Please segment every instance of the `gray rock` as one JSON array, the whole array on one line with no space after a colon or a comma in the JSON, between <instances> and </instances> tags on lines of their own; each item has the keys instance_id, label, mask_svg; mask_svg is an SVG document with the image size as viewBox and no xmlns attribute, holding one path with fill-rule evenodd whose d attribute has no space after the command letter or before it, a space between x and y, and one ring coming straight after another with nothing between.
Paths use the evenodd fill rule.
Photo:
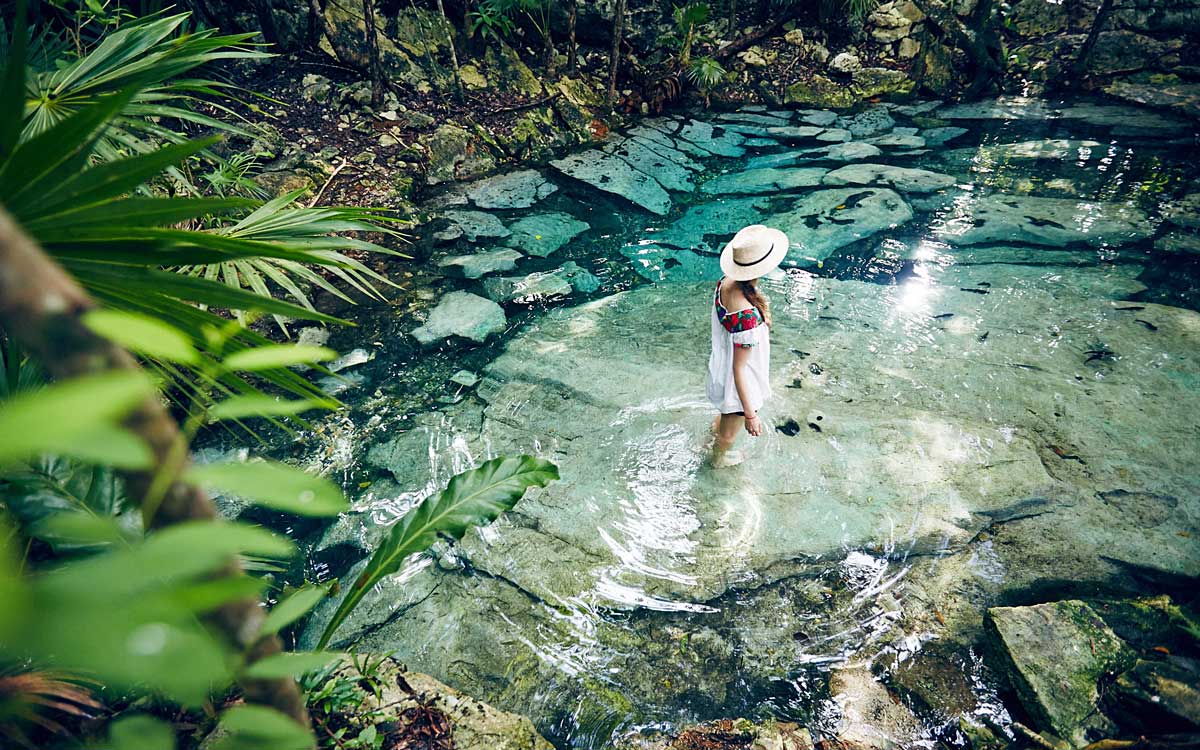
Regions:
<instances>
[{"instance_id":1,"label":"gray rock","mask_svg":"<svg viewBox=\"0 0 1200 750\"><path fill-rule=\"evenodd\" d=\"M1056 198L992 194L979 199L971 204L963 215L951 217L942 225L934 229L935 236L955 245L969 245L989 242L1021 242L1040 245L1061 246L1076 243L1115 246L1147 239L1155 233L1152 224L1141 210L1125 204Z\"/></svg>"},{"instance_id":2,"label":"gray rock","mask_svg":"<svg viewBox=\"0 0 1200 750\"><path fill-rule=\"evenodd\" d=\"M842 188L813 191L796 202L788 212L771 217L767 223L785 232L794 247L800 248L784 262L791 265L802 265L807 260L823 260L840 248L881 231L903 225L913 218L913 211L896 192L887 189L859 188Z\"/></svg>"},{"instance_id":3,"label":"gray rock","mask_svg":"<svg viewBox=\"0 0 1200 750\"><path fill-rule=\"evenodd\" d=\"M356 348L351 351L339 357L326 365L327 369L334 373L372 361L375 357L375 352L360 348Z\"/></svg>"},{"instance_id":4,"label":"gray rock","mask_svg":"<svg viewBox=\"0 0 1200 750\"><path fill-rule=\"evenodd\" d=\"M466 370L458 370L450 377L450 382L460 385L467 388L474 387L479 381L479 377L476 373Z\"/></svg>"},{"instance_id":5,"label":"gray rock","mask_svg":"<svg viewBox=\"0 0 1200 750\"><path fill-rule=\"evenodd\" d=\"M940 100L931 100L917 104L897 106L894 110L897 113L909 117L921 115L936 109L944 103Z\"/></svg>"},{"instance_id":6,"label":"gray rock","mask_svg":"<svg viewBox=\"0 0 1200 750\"><path fill-rule=\"evenodd\" d=\"M490 277L484 281L484 288L488 297L497 302L532 302L544 299L571 295L573 290L568 280L554 272L539 272L529 274L523 277Z\"/></svg>"},{"instance_id":7,"label":"gray rock","mask_svg":"<svg viewBox=\"0 0 1200 750\"><path fill-rule=\"evenodd\" d=\"M690 250L668 247L652 244L640 244L621 247L620 253L631 261L634 269L641 277L653 282L682 282L691 283L702 280L719 278L721 272L716 257L700 255Z\"/></svg>"},{"instance_id":8,"label":"gray rock","mask_svg":"<svg viewBox=\"0 0 1200 750\"><path fill-rule=\"evenodd\" d=\"M1194 192L1186 195L1180 199L1172 202L1163 208L1162 215L1165 221L1176 226L1191 229L1200 229L1200 192Z\"/></svg>"},{"instance_id":9,"label":"gray rock","mask_svg":"<svg viewBox=\"0 0 1200 750\"><path fill-rule=\"evenodd\" d=\"M845 746L867 750L890 750L901 747L913 747L920 744L924 731L920 721L902 702L894 699L885 686L874 677L866 666L855 666L836 669L831 673L829 687L833 700L840 709L837 724L832 731Z\"/></svg>"},{"instance_id":10,"label":"gray rock","mask_svg":"<svg viewBox=\"0 0 1200 750\"><path fill-rule=\"evenodd\" d=\"M678 137L688 141L713 155L728 157L739 157L745 154L741 145L744 141L744 136L726 129L717 130L712 124L697 120L689 120L684 123L678 132Z\"/></svg>"},{"instance_id":11,"label":"gray rock","mask_svg":"<svg viewBox=\"0 0 1200 750\"><path fill-rule=\"evenodd\" d=\"M816 136L816 140L827 142L844 142L852 140L853 137L849 130L838 128L828 128Z\"/></svg>"},{"instance_id":12,"label":"gray rock","mask_svg":"<svg viewBox=\"0 0 1200 750\"><path fill-rule=\"evenodd\" d=\"M442 217L449 220L469 241L474 242L481 238L495 239L508 237L511 233L495 215L479 211L459 210L452 210L443 212Z\"/></svg>"},{"instance_id":13,"label":"gray rock","mask_svg":"<svg viewBox=\"0 0 1200 750\"><path fill-rule=\"evenodd\" d=\"M939 127L931 128L920 131L920 135L928 146L940 146L965 134L970 131L965 128L954 126Z\"/></svg>"},{"instance_id":14,"label":"gray rock","mask_svg":"<svg viewBox=\"0 0 1200 750\"><path fill-rule=\"evenodd\" d=\"M797 112L802 122L807 124L820 127L827 128L833 125L838 120L838 115L834 112L827 110L806 110L797 110Z\"/></svg>"},{"instance_id":15,"label":"gray rock","mask_svg":"<svg viewBox=\"0 0 1200 750\"><path fill-rule=\"evenodd\" d=\"M507 209L528 208L555 192L559 188L535 170L520 170L482 179L468 185L465 190L466 196L478 207L484 209Z\"/></svg>"},{"instance_id":16,"label":"gray rock","mask_svg":"<svg viewBox=\"0 0 1200 750\"><path fill-rule=\"evenodd\" d=\"M1200 257L1200 236L1178 232L1170 232L1155 240L1155 248L1162 252L1183 254Z\"/></svg>"},{"instance_id":17,"label":"gray rock","mask_svg":"<svg viewBox=\"0 0 1200 750\"><path fill-rule=\"evenodd\" d=\"M560 211L538 214L533 214L520 219L510 225L511 236L504 243L510 247L516 248L531 256L546 257L556 252L577 236L590 228L589 224Z\"/></svg>"},{"instance_id":18,"label":"gray rock","mask_svg":"<svg viewBox=\"0 0 1200 750\"><path fill-rule=\"evenodd\" d=\"M771 127L767 128L766 135L784 141L792 141L813 139L821 135L825 130L824 128L815 126L782 126L780 127Z\"/></svg>"},{"instance_id":19,"label":"gray rock","mask_svg":"<svg viewBox=\"0 0 1200 750\"><path fill-rule=\"evenodd\" d=\"M508 271L515 269L517 260L523 257L522 253L509 248L499 248L472 254L448 256L439 260L438 265L442 267L459 267L464 277L470 279L477 279L492 273Z\"/></svg>"},{"instance_id":20,"label":"gray rock","mask_svg":"<svg viewBox=\"0 0 1200 750\"><path fill-rule=\"evenodd\" d=\"M378 694L368 693L360 710L364 712L378 712L378 722L387 722L399 726L405 725L408 713L419 707L430 707L444 715L454 740L453 746L459 750L553 750L553 746L540 735L528 717L503 711L457 691L428 675L409 671L395 659L388 656L372 675L382 687ZM361 674L354 669L346 666L345 673L354 679Z\"/></svg>"},{"instance_id":21,"label":"gray rock","mask_svg":"<svg viewBox=\"0 0 1200 750\"><path fill-rule=\"evenodd\" d=\"M850 52L841 52L836 55L829 61L828 66L830 70L847 75L852 74L862 68L862 63L858 56Z\"/></svg>"},{"instance_id":22,"label":"gray rock","mask_svg":"<svg viewBox=\"0 0 1200 750\"><path fill-rule=\"evenodd\" d=\"M928 193L952 186L956 181L953 176L921 169L906 168L880 164L862 163L844 166L825 175L821 181L827 185L882 185L891 187L903 193Z\"/></svg>"},{"instance_id":23,"label":"gray rock","mask_svg":"<svg viewBox=\"0 0 1200 750\"><path fill-rule=\"evenodd\" d=\"M710 152L684 139L673 138L669 133L674 134L680 125L677 121L664 118L655 118L633 128L627 131L627 136L643 140L650 141L672 150L680 152L693 157L707 158L713 156Z\"/></svg>"},{"instance_id":24,"label":"gray rock","mask_svg":"<svg viewBox=\"0 0 1200 750\"><path fill-rule=\"evenodd\" d=\"M852 141L845 143L840 143L829 147L823 151L824 158L834 161L847 162L880 156L882 152L877 146L859 141Z\"/></svg>"},{"instance_id":25,"label":"gray rock","mask_svg":"<svg viewBox=\"0 0 1200 750\"><path fill-rule=\"evenodd\" d=\"M424 346L457 335L480 344L493 334L504 330L507 322L503 309L493 301L463 291L453 291L444 296L430 314L426 323L413 331L412 336Z\"/></svg>"},{"instance_id":26,"label":"gray rock","mask_svg":"<svg viewBox=\"0 0 1200 750\"><path fill-rule=\"evenodd\" d=\"M926 141L921 137L915 135L896 133L867 138L865 142L878 146L897 148L914 149L922 148L926 145Z\"/></svg>"},{"instance_id":27,"label":"gray rock","mask_svg":"<svg viewBox=\"0 0 1200 750\"><path fill-rule=\"evenodd\" d=\"M693 172L702 171L702 166L684 155L677 153L676 159L667 158L650 144L636 139L618 138L603 147L604 152L617 157L626 162L628 167L650 176L666 189L683 192L690 192L694 191Z\"/></svg>"},{"instance_id":28,"label":"gray rock","mask_svg":"<svg viewBox=\"0 0 1200 750\"><path fill-rule=\"evenodd\" d=\"M565 278L576 292L584 294L589 294L599 290L601 283L599 278L573 261L568 261L555 272Z\"/></svg>"},{"instance_id":29,"label":"gray rock","mask_svg":"<svg viewBox=\"0 0 1200 750\"><path fill-rule=\"evenodd\" d=\"M1192 730L1200 729L1200 669L1192 660L1174 659L1167 661L1138 660L1133 668L1119 676L1113 686L1113 697L1126 714L1132 714L1148 735L1154 728L1166 726L1188 727Z\"/></svg>"},{"instance_id":30,"label":"gray rock","mask_svg":"<svg viewBox=\"0 0 1200 750\"><path fill-rule=\"evenodd\" d=\"M886 109L881 107L874 107L849 117L839 117L837 121L839 127L849 130L855 138L862 138L886 132L890 130L895 126L895 122Z\"/></svg>"},{"instance_id":31,"label":"gray rock","mask_svg":"<svg viewBox=\"0 0 1200 750\"><path fill-rule=\"evenodd\" d=\"M1054 160L1083 159L1093 154L1099 155L1099 150L1106 147L1097 141L1062 139L1045 139L1005 144L987 144L979 147L980 152L991 158L999 161L1016 160Z\"/></svg>"},{"instance_id":32,"label":"gray rock","mask_svg":"<svg viewBox=\"0 0 1200 750\"><path fill-rule=\"evenodd\" d=\"M770 193L820 185L828 170L820 168L783 169L777 168L759 168L717 176L701 185L701 192L709 195Z\"/></svg>"},{"instance_id":33,"label":"gray rock","mask_svg":"<svg viewBox=\"0 0 1200 750\"><path fill-rule=\"evenodd\" d=\"M790 167L804 161L812 161L814 152L810 150L799 150L751 157L745 164L746 170L752 170L768 168Z\"/></svg>"},{"instance_id":34,"label":"gray rock","mask_svg":"<svg viewBox=\"0 0 1200 750\"><path fill-rule=\"evenodd\" d=\"M751 138L747 138L743 145L748 148L774 148L781 145L778 141L768 138L755 137Z\"/></svg>"},{"instance_id":35,"label":"gray rock","mask_svg":"<svg viewBox=\"0 0 1200 750\"><path fill-rule=\"evenodd\" d=\"M592 149L557 160L552 160L550 164L565 174L599 189L622 197L652 213L664 215L669 211L672 202L670 196L660 183L650 176L634 169L623 159L603 152L599 149Z\"/></svg>"},{"instance_id":36,"label":"gray rock","mask_svg":"<svg viewBox=\"0 0 1200 750\"><path fill-rule=\"evenodd\" d=\"M742 112L736 112L732 113L724 113L716 115L715 119L721 122L745 123L768 126L783 126L788 125L790 117L786 116L787 113L780 113L780 116L756 113Z\"/></svg>"},{"instance_id":37,"label":"gray rock","mask_svg":"<svg viewBox=\"0 0 1200 750\"><path fill-rule=\"evenodd\" d=\"M1116 728L1097 708L1099 681L1116 675L1133 665L1135 654L1086 603L1078 601L1059 601L1027 607L999 607L988 610L988 624L996 650L1003 657L1011 682L1023 706L1040 727L1079 746L1088 744L1087 729L1109 732Z\"/></svg>"},{"instance_id":38,"label":"gray rock","mask_svg":"<svg viewBox=\"0 0 1200 750\"><path fill-rule=\"evenodd\" d=\"M713 253L717 250L709 244L706 238L711 237L719 238L719 242L723 242L744 226L760 222L764 216L760 209L761 198L726 198L692 206L678 219L664 230L649 233L648 241L663 245L709 253Z\"/></svg>"}]
</instances>

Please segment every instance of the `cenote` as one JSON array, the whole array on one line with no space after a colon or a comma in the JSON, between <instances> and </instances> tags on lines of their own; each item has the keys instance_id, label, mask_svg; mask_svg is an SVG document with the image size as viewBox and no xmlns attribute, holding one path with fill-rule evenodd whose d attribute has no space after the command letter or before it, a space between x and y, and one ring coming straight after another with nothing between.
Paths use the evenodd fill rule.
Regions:
<instances>
[{"instance_id":1,"label":"cenote","mask_svg":"<svg viewBox=\"0 0 1200 750\"><path fill-rule=\"evenodd\" d=\"M496 455L530 453L555 461L562 477L458 544L442 542L372 590L333 640L336 648L383 653L502 709L524 714L560 748L600 749L630 735L728 717L792 720L827 738L859 707L845 695L872 696L882 683L906 698L899 716L876 716L898 746L965 745L961 715L1009 727L1003 687L979 649L987 607L1185 590L1200 569L1200 274L1194 216L1176 207L1198 180L1194 123L1105 101L1004 98L963 104L869 104L847 113L760 107L649 118L576 157L452 187L428 201L431 221L415 230L402 302L345 308L357 327L332 331L330 346L348 354L328 383L349 408L277 442L276 454L339 479L353 508L331 522L297 527L251 510L248 517L286 527L303 541L305 560L291 579L350 580L389 525L456 474ZM793 243L784 267L765 283L773 305L773 398L764 409L767 434L741 443L745 461L719 470L706 464L712 414L703 390L712 284L720 277L715 253L736 229L757 221L785 230ZM338 602L323 603L298 633L299 647L312 647ZM234 448L214 438L209 454Z\"/></svg>"}]
</instances>

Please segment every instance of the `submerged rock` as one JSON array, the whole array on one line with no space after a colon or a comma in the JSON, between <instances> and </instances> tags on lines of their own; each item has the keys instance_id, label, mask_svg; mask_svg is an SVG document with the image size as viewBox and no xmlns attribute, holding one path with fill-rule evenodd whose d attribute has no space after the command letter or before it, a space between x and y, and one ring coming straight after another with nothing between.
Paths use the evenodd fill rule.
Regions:
<instances>
[{"instance_id":1,"label":"submerged rock","mask_svg":"<svg viewBox=\"0 0 1200 750\"><path fill-rule=\"evenodd\" d=\"M905 224L913 218L913 211L898 194L889 189L859 188L815 190L794 203L790 211L771 217L766 223L785 232L794 246L800 248L794 256L785 259L785 263L800 264L806 260L823 260L839 248L884 230Z\"/></svg>"},{"instance_id":2,"label":"submerged rock","mask_svg":"<svg viewBox=\"0 0 1200 750\"><path fill-rule=\"evenodd\" d=\"M660 183L650 176L632 168L630 164L619 157L606 153L599 149L591 149L549 163L565 174L602 190L624 198L652 213L665 216L672 204L670 196Z\"/></svg>"},{"instance_id":3,"label":"submerged rock","mask_svg":"<svg viewBox=\"0 0 1200 750\"><path fill-rule=\"evenodd\" d=\"M716 251L707 241L708 237L727 239L744 226L761 221L764 215L761 209L765 206L765 198L726 198L691 206L684 214L666 229L648 234L648 240L664 245L710 253Z\"/></svg>"},{"instance_id":4,"label":"submerged rock","mask_svg":"<svg viewBox=\"0 0 1200 750\"><path fill-rule=\"evenodd\" d=\"M817 168L783 169L770 168L748 169L714 177L702 185L701 192L707 194L744 194L767 193L821 185L822 177L827 174L827 169Z\"/></svg>"},{"instance_id":5,"label":"submerged rock","mask_svg":"<svg viewBox=\"0 0 1200 750\"><path fill-rule=\"evenodd\" d=\"M1162 213L1164 220L1173 225L1193 230L1200 229L1200 192L1192 192L1175 201L1171 202L1163 209Z\"/></svg>"},{"instance_id":6,"label":"submerged rock","mask_svg":"<svg viewBox=\"0 0 1200 750\"><path fill-rule=\"evenodd\" d=\"M634 270L642 277L653 282L693 282L717 277L720 273L719 264L715 257L699 255L691 250L668 247L653 244L626 245L619 251L632 262Z\"/></svg>"},{"instance_id":7,"label":"submerged rock","mask_svg":"<svg viewBox=\"0 0 1200 750\"><path fill-rule=\"evenodd\" d=\"M448 256L438 261L439 267L456 267L460 268L464 277L470 279L477 279L491 273L515 270L517 260L523 257L522 253L506 248L498 248L493 250L480 252L472 254Z\"/></svg>"},{"instance_id":8,"label":"submerged rock","mask_svg":"<svg viewBox=\"0 0 1200 750\"><path fill-rule=\"evenodd\" d=\"M446 294L430 314L426 323L413 331L412 336L425 346L452 336L457 336L481 343L493 334L503 330L507 322L503 309L493 301L463 291L456 291Z\"/></svg>"},{"instance_id":9,"label":"submerged rock","mask_svg":"<svg viewBox=\"0 0 1200 750\"><path fill-rule=\"evenodd\" d=\"M1146 239L1153 235L1154 228L1143 211L1125 204L1054 198L993 194L982 198L968 206L969 215L951 218L933 231L935 235L951 244L966 245L990 242L1022 242L1040 245L1060 246L1083 242L1094 245L1121 245Z\"/></svg>"},{"instance_id":10,"label":"submerged rock","mask_svg":"<svg viewBox=\"0 0 1200 750\"><path fill-rule=\"evenodd\" d=\"M928 146L940 146L969 132L968 129L954 126L943 126L930 128L920 131L920 135Z\"/></svg>"},{"instance_id":11,"label":"submerged rock","mask_svg":"<svg viewBox=\"0 0 1200 750\"><path fill-rule=\"evenodd\" d=\"M668 158L650 144L637 139L622 138L617 139L603 147L604 152L620 158L631 168L651 176L666 189L681 192L690 192L694 190L693 173L701 170L702 166L679 152L675 152L675 158Z\"/></svg>"},{"instance_id":12,"label":"submerged rock","mask_svg":"<svg viewBox=\"0 0 1200 750\"><path fill-rule=\"evenodd\" d=\"M478 207L484 209L507 209L528 208L555 192L559 188L535 170L520 170L483 179L468 185L465 191L468 198Z\"/></svg>"},{"instance_id":13,"label":"submerged rock","mask_svg":"<svg viewBox=\"0 0 1200 750\"><path fill-rule=\"evenodd\" d=\"M889 131L895 126L895 122L886 109L881 107L874 107L852 116L840 117L837 122L839 127L850 131L855 138L864 138Z\"/></svg>"},{"instance_id":14,"label":"submerged rock","mask_svg":"<svg viewBox=\"0 0 1200 750\"><path fill-rule=\"evenodd\" d=\"M589 229L590 225L561 211L529 215L516 221L509 226L511 235L504 243L510 247L516 248L531 256L546 257L556 252L581 233Z\"/></svg>"},{"instance_id":15,"label":"submerged rock","mask_svg":"<svg viewBox=\"0 0 1200 750\"><path fill-rule=\"evenodd\" d=\"M568 280L554 272L530 273L523 277L490 277L483 282L487 297L497 302L530 302L547 298L566 296L572 293L572 287Z\"/></svg>"},{"instance_id":16,"label":"submerged rock","mask_svg":"<svg viewBox=\"0 0 1200 750\"><path fill-rule=\"evenodd\" d=\"M873 145L893 148L910 149L921 149L927 144L924 138L913 134L895 133L888 134L869 138L865 141Z\"/></svg>"},{"instance_id":17,"label":"submerged rock","mask_svg":"<svg viewBox=\"0 0 1200 750\"><path fill-rule=\"evenodd\" d=\"M911 710L895 699L864 665L837 669L831 673L829 687L833 702L839 709L838 723L835 732L838 739L850 747L872 750L889 750L893 748L920 746L925 733L921 723Z\"/></svg>"},{"instance_id":18,"label":"submerged rock","mask_svg":"<svg viewBox=\"0 0 1200 750\"><path fill-rule=\"evenodd\" d=\"M843 162L854 161L879 156L882 152L877 146L859 141L852 141L837 144L826 149L822 152L823 157L829 160Z\"/></svg>"},{"instance_id":19,"label":"submerged rock","mask_svg":"<svg viewBox=\"0 0 1200 750\"><path fill-rule=\"evenodd\" d=\"M1099 680L1113 677L1133 665L1134 653L1087 604L1079 601L1060 601L1025 607L999 607L988 610L988 623L995 647L1005 661L1010 679L1023 705L1040 727L1079 746L1089 743L1088 730L1111 732L1115 727L1098 710Z\"/></svg>"},{"instance_id":20,"label":"submerged rock","mask_svg":"<svg viewBox=\"0 0 1200 750\"><path fill-rule=\"evenodd\" d=\"M1168 659L1160 661L1138 660L1134 667L1117 678L1112 690L1111 702L1117 706L1114 712L1127 723L1139 727L1147 734L1164 731L1193 732L1200 729L1200 666L1190 659Z\"/></svg>"},{"instance_id":21,"label":"submerged rock","mask_svg":"<svg viewBox=\"0 0 1200 750\"><path fill-rule=\"evenodd\" d=\"M1095 141L1064 139L1046 139L1004 144L987 144L979 147L981 152L998 161L1011 160L1059 160L1076 159L1085 160L1094 155L1099 156L1104 144Z\"/></svg>"},{"instance_id":22,"label":"submerged rock","mask_svg":"<svg viewBox=\"0 0 1200 750\"><path fill-rule=\"evenodd\" d=\"M479 211L457 210L443 212L442 217L450 221L452 226L458 230L468 241L474 242L481 238L491 239L508 237L511 233L495 215Z\"/></svg>"},{"instance_id":23,"label":"submerged rock","mask_svg":"<svg viewBox=\"0 0 1200 750\"><path fill-rule=\"evenodd\" d=\"M540 735L529 718L500 710L454 689L428 675L410 671L393 658L387 656L371 676L382 688L377 695L367 690L365 701L358 711L364 714L378 712L373 724L395 725L399 734L414 721L408 714L416 709L431 710L444 717L447 741L452 737L453 747L459 750L553 750L553 746ZM412 730L415 737L419 731L433 733L433 746L437 746L437 723ZM359 675L358 671L348 667L344 671L351 675Z\"/></svg>"},{"instance_id":24,"label":"submerged rock","mask_svg":"<svg viewBox=\"0 0 1200 750\"><path fill-rule=\"evenodd\" d=\"M898 167L880 164L855 164L839 168L825 175L822 181L827 185L885 185L904 193L928 193L954 185L956 181L953 176L921 169Z\"/></svg>"}]
</instances>

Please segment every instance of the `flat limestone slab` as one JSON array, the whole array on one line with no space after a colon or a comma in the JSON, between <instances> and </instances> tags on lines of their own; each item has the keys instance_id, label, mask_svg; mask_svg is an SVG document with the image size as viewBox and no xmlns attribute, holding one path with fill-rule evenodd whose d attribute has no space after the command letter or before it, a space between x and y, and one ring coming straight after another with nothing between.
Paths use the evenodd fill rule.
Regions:
<instances>
[{"instance_id":1,"label":"flat limestone slab","mask_svg":"<svg viewBox=\"0 0 1200 750\"><path fill-rule=\"evenodd\" d=\"M1116 246L1144 240L1154 235L1154 227L1143 211L1125 204L1071 199L1012 195L997 193L960 205L934 233L938 238L955 245L968 245L992 242L1019 242L1039 245L1062 246L1074 243Z\"/></svg>"},{"instance_id":2,"label":"flat limestone slab","mask_svg":"<svg viewBox=\"0 0 1200 750\"><path fill-rule=\"evenodd\" d=\"M848 165L828 173L822 180L824 184L833 186L850 185L880 185L893 188L902 193L930 193L953 185L957 182L953 176L922 169L898 167L889 165L867 163Z\"/></svg>"},{"instance_id":3,"label":"flat limestone slab","mask_svg":"<svg viewBox=\"0 0 1200 750\"><path fill-rule=\"evenodd\" d=\"M618 157L605 153L598 148L570 155L560 160L553 160L549 163L563 173L599 189L622 197L652 213L660 215L667 214L672 204L671 197L659 182L652 177L631 167L629 163Z\"/></svg>"},{"instance_id":4,"label":"flat limestone slab","mask_svg":"<svg viewBox=\"0 0 1200 750\"><path fill-rule=\"evenodd\" d=\"M889 189L867 188L836 188L813 191L796 201L788 211L770 217L763 222L785 232L796 251L786 262L798 263L802 259L822 261L840 248L885 230L900 226L912 220L914 215L912 210L899 194Z\"/></svg>"},{"instance_id":5,"label":"flat limestone slab","mask_svg":"<svg viewBox=\"0 0 1200 750\"><path fill-rule=\"evenodd\" d=\"M820 185L828 170L821 168L801 168L795 169L762 168L738 171L715 177L701 185L701 192L709 195L730 194L747 194L770 193Z\"/></svg>"},{"instance_id":6,"label":"flat limestone slab","mask_svg":"<svg viewBox=\"0 0 1200 750\"><path fill-rule=\"evenodd\" d=\"M535 170L520 170L482 179L469 184L465 190L466 196L480 209L507 209L528 208L557 191L558 187Z\"/></svg>"},{"instance_id":7,"label":"flat limestone slab","mask_svg":"<svg viewBox=\"0 0 1200 750\"><path fill-rule=\"evenodd\" d=\"M456 336L480 343L484 342L489 336L504 329L507 321L503 309L493 301L463 291L453 291L444 296L430 314L426 323L413 331L412 336L423 345L429 345L443 339Z\"/></svg>"},{"instance_id":8,"label":"flat limestone slab","mask_svg":"<svg viewBox=\"0 0 1200 750\"><path fill-rule=\"evenodd\" d=\"M510 247L516 248L532 256L539 257L546 257L556 252L577 236L590 228L589 224L563 212L548 212L525 216L509 225L511 235L504 243Z\"/></svg>"}]
</instances>

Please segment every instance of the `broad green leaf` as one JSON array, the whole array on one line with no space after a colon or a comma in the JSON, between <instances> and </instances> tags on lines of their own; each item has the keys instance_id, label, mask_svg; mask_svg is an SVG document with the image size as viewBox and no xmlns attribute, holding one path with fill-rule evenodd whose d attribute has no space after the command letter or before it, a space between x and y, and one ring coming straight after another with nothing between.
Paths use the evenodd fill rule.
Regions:
<instances>
[{"instance_id":1,"label":"broad green leaf","mask_svg":"<svg viewBox=\"0 0 1200 750\"><path fill-rule=\"evenodd\" d=\"M328 585L310 585L298 589L286 598L277 603L270 611L264 620L259 633L264 636L277 633L306 614L328 595Z\"/></svg>"},{"instance_id":2,"label":"broad green leaf","mask_svg":"<svg viewBox=\"0 0 1200 750\"><path fill-rule=\"evenodd\" d=\"M287 401L263 394L251 394L231 397L217 404L209 410L209 415L212 420L240 419L256 417L293 416L312 409L332 409L337 407L337 402L316 400L305 400Z\"/></svg>"},{"instance_id":3,"label":"broad green leaf","mask_svg":"<svg viewBox=\"0 0 1200 750\"><path fill-rule=\"evenodd\" d=\"M254 705L240 705L225 711L221 717L221 726L229 733L214 744L214 750L298 750L311 750L316 747L315 740L309 731L282 713L272 709Z\"/></svg>"},{"instance_id":4,"label":"broad green leaf","mask_svg":"<svg viewBox=\"0 0 1200 750\"><path fill-rule=\"evenodd\" d=\"M309 671L321 668L335 660L343 658L343 654L336 652L284 652L267 657L248 666L243 672L246 677L257 679L268 679L296 677Z\"/></svg>"},{"instance_id":5,"label":"broad green leaf","mask_svg":"<svg viewBox=\"0 0 1200 750\"><path fill-rule=\"evenodd\" d=\"M173 593L173 600L190 611L201 614L211 611L231 601L258 597L267 586L267 581L262 578L248 575L224 576L214 580L206 581L179 588Z\"/></svg>"},{"instance_id":6,"label":"broad green leaf","mask_svg":"<svg viewBox=\"0 0 1200 750\"><path fill-rule=\"evenodd\" d=\"M148 446L136 435L118 426L102 425L60 442L55 452L90 464L110 466L119 469L141 469L149 467L153 462L153 455Z\"/></svg>"},{"instance_id":7,"label":"broad green leaf","mask_svg":"<svg viewBox=\"0 0 1200 750\"><path fill-rule=\"evenodd\" d=\"M32 528L33 535L51 544L55 549L90 548L107 546L123 542L125 538L117 521L111 517L101 517L78 511L66 511L52 514Z\"/></svg>"},{"instance_id":8,"label":"broad green leaf","mask_svg":"<svg viewBox=\"0 0 1200 750\"><path fill-rule=\"evenodd\" d=\"M442 535L460 540L469 528L489 524L503 512L515 506L529 487L542 487L559 477L557 467L549 461L526 455L517 457L499 457L453 477L441 493L427 498L393 525L363 571L350 588L322 634L317 649L325 648L338 627L373 586L383 578L398 571L406 558L428 548Z\"/></svg>"},{"instance_id":9,"label":"broad green leaf","mask_svg":"<svg viewBox=\"0 0 1200 750\"><path fill-rule=\"evenodd\" d=\"M305 516L331 516L347 510L348 504L340 489L329 480L282 463L266 461L256 461L243 463L217 463L190 467L185 476L187 481L213 488L219 491L251 500L257 504L283 511Z\"/></svg>"},{"instance_id":10,"label":"broad green leaf","mask_svg":"<svg viewBox=\"0 0 1200 750\"><path fill-rule=\"evenodd\" d=\"M185 364L195 364L199 362L199 355L189 338L182 332L168 324L145 315L109 309L90 310L84 315L83 322L93 331L127 349L147 356Z\"/></svg>"},{"instance_id":11,"label":"broad green leaf","mask_svg":"<svg viewBox=\"0 0 1200 750\"><path fill-rule=\"evenodd\" d=\"M118 421L155 393L154 386L144 374L134 371L105 373L58 383L37 391L18 395L0 406L0 463L51 453L78 456L82 458L114 458L101 446L93 445L90 439L98 434L111 435ZM129 447L127 442L118 454L124 456Z\"/></svg>"},{"instance_id":12,"label":"broad green leaf","mask_svg":"<svg viewBox=\"0 0 1200 750\"><path fill-rule=\"evenodd\" d=\"M308 345L282 345L262 346L244 350L230 355L224 360L224 364L228 369L238 371L256 371L305 364L311 364L336 358L337 353L330 348Z\"/></svg>"},{"instance_id":13,"label":"broad green leaf","mask_svg":"<svg viewBox=\"0 0 1200 750\"><path fill-rule=\"evenodd\" d=\"M109 740L105 750L174 750L176 746L174 729L166 722L148 715L141 714L118 718L109 727Z\"/></svg>"}]
</instances>

